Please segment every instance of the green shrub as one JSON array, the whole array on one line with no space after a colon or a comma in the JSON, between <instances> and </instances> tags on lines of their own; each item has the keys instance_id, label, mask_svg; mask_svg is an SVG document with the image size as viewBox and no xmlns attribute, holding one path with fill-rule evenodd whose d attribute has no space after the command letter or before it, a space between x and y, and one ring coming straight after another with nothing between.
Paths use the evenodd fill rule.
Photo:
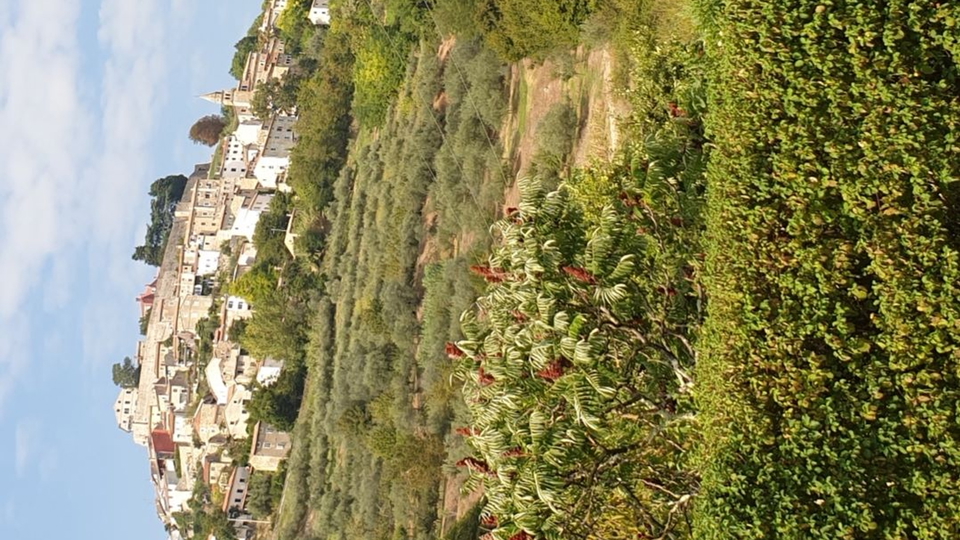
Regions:
<instances>
[{"instance_id":1,"label":"green shrub","mask_svg":"<svg viewBox=\"0 0 960 540\"><path fill-rule=\"evenodd\" d=\"M517 61L527 57L541 59L557 49L573 47L578 42L579 26L594 9L594 0L482 0L476 15L478 24L489 46L509 61Z\"/></svg>"},{"instance_id":2,"label":"green shrub","mask_svg":"<svg viewBox=\"0 0 960 540\"><path fill-rule=\"evenodd\" d=\"M960 531L960 438L956 417L960 401L958 358L960 347L960 245L954 232L958 212L955 186L960 174L955 127L960 120L957 104L957 4L928 1L901 3L787 1L721 0L702 2L711 31L706 42L711 67L709 133L717 149L709 165L708 289L711 303L699 373L699 396L706 430L703 489L696 522L698 538L781 538L828 539L955 538Z\"/></svg>"}]
</instances>

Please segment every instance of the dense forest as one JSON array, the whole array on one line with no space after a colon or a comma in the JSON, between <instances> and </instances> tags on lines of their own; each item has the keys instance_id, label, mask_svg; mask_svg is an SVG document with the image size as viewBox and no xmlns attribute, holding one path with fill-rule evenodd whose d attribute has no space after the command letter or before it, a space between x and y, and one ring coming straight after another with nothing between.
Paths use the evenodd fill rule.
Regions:
<instances>
[{"instance_id":1,"label":"dense forest","mask_svg":"<svg viewBox=\"0 0 960 540\"><path fill-rule=\"evenodd\" d=\"M299 139L288 176L293 196L278 196L256 231L257 266L227 287L252 301L257 314L237 333L250 354L288 360L281 382L254 397L252 415L293 431L294 445L279 502L279 479L263 479L258 513L271 516L276 539L501 539L954 538L960 533L957 330L960 319L958 171L958 7L944 2L665 0L344 0L331 2L331 26L314 29L303 15L310 2L295 0L280 19L280 34L298 58L294 78L258 97L263 110L297 110ZM297 237L294 257L282 244L289 218Z\"/></svg>"}]
</instances>

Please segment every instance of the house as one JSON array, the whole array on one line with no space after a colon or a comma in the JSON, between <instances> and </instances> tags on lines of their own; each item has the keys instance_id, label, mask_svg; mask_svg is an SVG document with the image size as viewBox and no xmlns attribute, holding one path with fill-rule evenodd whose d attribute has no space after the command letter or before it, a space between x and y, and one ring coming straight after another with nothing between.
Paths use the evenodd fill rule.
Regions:
<instances>
[{"instance_id":1,"label":"house","mask_svg":"<svg viewBox=\"0 0 960 540\"><path fill-rule=\"evenodd\" d=\"M255 120L249 120L239 123L238 126L234 132L233 136L243 147L258 145L261 130L262 130L262 121L254 119Z\"/></svg>"},{"instance_id":2,"label":"house","mask_svg":"<svg viewBox=\"0 0 960 540\"><path fill-rule=\"evenodd\" d=\"M276 115L264 129L265 139L254 168L254 175L265 189L277 189L279 177L285 173L289 166L290 160L290 153L298 139L294 131L294 126L297 121L296 117L284 115Z\"/></svg>"},{"instance_id":3,"label":"house","mask_svg":"<svg viewBox=\"0 0 960 540\"><path fill-rule=\"evenodd\" d=\"M247 386L252 384L257 372L257 365L255 360L248 355L243 354L239 345L233 345L225 356L221 362L221 370L224 381L228 384L233 383ZM229 342L223 342L231 345Z\"/></svg>"},{"instance_id":4,"label":"house","mask_svg":"<svg viewBox=\"0 0 960 540\"><path fill-rule=\"evenodd\" d=\"M187 370L181 369L175 371L169 380L170 392L170 405L173 411L180 413L185 412L190 402L191 392Z\"/></svg>"},{"instance_id":5,"label":"house","mask_svg":"<svg viewBox=\"0 0 960 540\"><path fill-rule=\"evenodd\" d=\"M132 429L132 425L139 392L137 388L125 388L121 389L114 406L116 419L119 428L124 431L129 433Z\"/></svg>"},{"instance_id":6,"label":"house","mask_svg":"<svg viewBox=\"0 0 960 540\"><path fill-rule=\"evenodd\" d=\"M256 226L262 214L269 209L271 202L274 198L274 194L255 191L239 192L234 199L235 208L234 212L234 222L230 232L232 236L241 236L252 241Z\"/></svg>"},{"instance_id":7,"label":"house","mask_svg":"<svg viewBox=\"0 0 960 540\"><path fill-rule=\"evenodd\" d=\"M226 491L223 502L222 510L230 515L232 509L237 509L233 511L244 512L246 507L246 498L248 493L249 483L249 479L252 471L250 467L238 467L234 469L230 477L228 490Z\"/></svg>"},{"instance_id":8,"label":"house","mask_svg":"<svg viewBox=\"0 0 960 540\"><path fill-rule=\"evenodd\" d=\"M214 403L201 403L194 416L193 427L198 438L205 443L210 442L214 437L222 432L221 424L222 416L222 412L220 406Z\"/></svg>"},{"instance_id":9,"label":"house","mask_svg":"<svg viewBox=\"0 0 960 540\"><path fill-rule=\"evenodd\" d=\"M192 423L185 413L180 412L178 413L174 413L173 428L172 436L175 443L179 445L187 445L192 444L194 432Z\"/></svg>"},{"instance_id":10,"label":"house","mask_svg":"<svg viewBox=\"0 0 960 540\"><path fill-rule=\"evenodd\" d=\"M280 464L289 454L291 446L291 439L289 434L278 430L263 422L259 422L255 425L251 443L251 449L249 459L249 465L255 470L269 471L274 472L278 470Z\"/></svg>"},{"instance_id":11,"label":"house","mask_svg":"<svg viewBox=\"0 0 960 540\"><path fill-rule=\"evenodd\" d=\"M278 379L284 364L283 361L267 357L260 365L257 372L256 379L262 386L268 386L274 383Z\"/></svg>"},{"instance_id":12,"label":"house","mask_svg":"<svg viewBox=\"0 0 960 540\"><path fill-rule=\"evenodd\" d=\"M145 286L144 290L136 299L140 307L140 314L141 318L145 317L152 308L156 298L157 290L157 283L158 277L155 277L153 281Z\"/></svg>"},{"instance_id":13,"label":"house","mask_svg":"<svg viewBox=\"0 0 960 540\"><path fill-rule=\"evenodd\" d=\"M308 17L312 24L317 25L329 25L331 20L329 6L329 0L314 0L308 15Z\"/></svg>"},{"instance_id":14,"label":"house","mask_svg":"<svg viewBox=\"0 0 960 540\"><path fill-rule=\"evenodd\" d=\"M236 439L245 438L247 431L247 424L249 417L247 406L252 397L252 392L245 386L238 384L233 384L230 386L228 402L224 409L223 415L229 435Z\"/></svg>"},{"instance_id":15,"label":"house","mask_svg":"<svg viewBox=\"0 0 960 540\"><path fill-rule=\"evenodd\" d=\"M226 492L229 487L231 468L231 463L222 459L218 456L209 454L203 458L203 482L211 487L216 486L220 488L221 492Z\"/></svg>"},{"instance_id":16,"label":"house","mask_svg":"<svg viewBox=\"0 0 960 540\"><path fill-rule=\"evenodd\" d=\"M222 359L218 356L214 356L205 369L205 374L210 391L215 398L218 405L227 405L229 397L229 388L224 380L221 365Z\"/></svg>"},{"instance_id":17,"label":"house","mask_svg":"<svg viewBox=\"0 0 960 540\"><path fill-rule=\"evenodd\" d=\"M251 306L244 298L237 296L228 296L225 300L225 306L224 327L228 330L235 321L252 317L253 312ZM231 339L228 335L227 339Z\"/></svg>"}]
</instances>

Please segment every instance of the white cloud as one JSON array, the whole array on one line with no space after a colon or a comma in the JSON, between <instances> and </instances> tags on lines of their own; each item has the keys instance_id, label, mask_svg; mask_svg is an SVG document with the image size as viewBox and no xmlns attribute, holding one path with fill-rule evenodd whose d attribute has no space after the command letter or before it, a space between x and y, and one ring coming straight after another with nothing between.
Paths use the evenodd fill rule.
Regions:
<instances>
[{"instance_id":1,"label":"white cloud","mask_svg":"<svg viewBox=\"0 0 960 540\"><path fill-rule=\"evenodd\" d=\"M0 214L2 222L2 241L0 245L0 272L5 277L0 283L0 322L9 320L18 313L30 288L35 285L49 257L73 235L62 227L76 212L78 189L70 185L77 180L76 163L87 148L81 135L89 126L89 116L83 109L74 90L78 85L79 62L76 32L78 5L74 0L31 0L20 3L20 10L0 17L8 23L0 29L0 69L5 75L0 82L0 125L5 126L4 135L0 135L0 174L5 180L0 187Z\"/></svg>"},{"instance_id":2,"label":"white cloud","mask_svg":"<svg viewBox=\"0 0 960 540\"><path fill-rule=\"evenodd\" d=\"M149 174L152 137L157 118L166 105L169 84L170 16L179 10L174 0L104 0L101 4L98 37L107 54L101 91L103 147L100 157L94 164L93 187L101 195L93 203L91 230L100 242L100 249L90 255L90 267L102 278L91 285L95 298L109 294L119 286L129 290L136 289L140 278L131 274L129 255L138 231L139 209L127 202L141 197ZM93 299L84 309L87 314L82 327L84 359L100 361L115 348L115 329L129 313Z\"/></svg>"},{"instance_id":3,"label":"white cloud","mask_svg":"<svg viewBox=\"0 0 960 540\"><path fill-rule=\"evenodd\" d=\"M66 251L82 231L73 225L80 219L79 201L82 195L77 165L89 149L90 116L77 95L80 62L77 39L78 3L73 0L22 0L18 2L0 2L0 71L5 75L0 81L0 125L4 126L0 141L0 253L0 324L10 342L0 345L0 411L27 362L31 331L26 308L31 294L43 281L53 255ZM62 295L55 290L48 302L56 304L62 301Z\"/></svg>"},{"instance_id":4,"label":"white cloud","mask_svg":"<svg viewBox=\"0 0 960 540\"><path fill-rule=\"evenodd\" d=\"M29 364L36 332L29 320L72 304L82 336L83 359L90 365L99 366L117 360L109 356L131 337L117 334L116 329L130 322L132 296L143 276L129 259L143 215L144 188L150 179L156 121L166 105L172 19L182 19L193 8L182 0L101 0L98 36L104 58L100 83L83 78L78 29L81 3L74 0L0 0L0 107L0 230L0 327L4 328L4 340L0 340L0 415L14 386ZM97 92L99 102L84 101L81 83ZM45 327L46 340L56 340L63 329Z\"/></svg>"}]
</instances>

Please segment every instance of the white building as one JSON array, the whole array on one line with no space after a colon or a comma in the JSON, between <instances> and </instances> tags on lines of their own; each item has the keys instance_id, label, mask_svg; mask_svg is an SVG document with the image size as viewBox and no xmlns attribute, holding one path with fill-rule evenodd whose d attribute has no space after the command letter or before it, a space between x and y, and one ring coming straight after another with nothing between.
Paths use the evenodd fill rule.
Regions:
<instances>
[{"instance_id":1,"label":"white building","mask_svg":"<svg viewBox=\"0 0 960 540\"><path fill-rule=\"evenodd\" d=\"M219 268L220 252L213 250L199 250L197 256L197 275L202 276L206 276L215 274Z\"/></svg>"},{"instance_id":2,"label":"white building","mask_svg":"<svg viewBox=\"0 0 960 540\"><path fill-rule=\"evenodd\" d=\"M261 364L258 370L256 378L259 384L263 386L268 386L274 383L278 379L283 367L283 361L270 358L266 358Z\"/></svg>"},{"instance_id":3,"label":"white building","mask_svg":"<svg viewBox=\"0 0 960 540\"><path fill-rule=\"evenodd\" d=\"M173 434L172 437L174 442L179 445L188 445L192 444L194 431L191 419L184 413L175 413L174 418Z\"/></svg>"},{"instance_id":4,"label":"white building","mask_svg":"<svg viewBox=\"0 0 960 540\"><path fill-rule=\"evenodd\" d=\"M296 118L291 116L279 115L274 117L265 130L266 136L253 172L264 188L271 189L277 189L278 177L284 174L289 167L291 150L295 147L297 139L294 129Z\"/></svg>"},{"instance_id":5,"label":"white building","mask_svg":"<svg viewBox=\"0 0 960 540\"><path fill-rule=\"evenodd\" d=\"M249 120L239 123L234 133L234 137L242 146L256 145L259 141L260 132L263 126L259 120Z\"/></svg>"},{"instance_id":6,"label":"white building","mask_svg":"<svg viewBox=\"0 0 960 540\"><path fill-rule=\"evenodd\" d=\"M240 511L244 511L246 507L246 499L251 471L251 467L237 467L231 476L228 490L225 494L222 509L229 514L231 509L235 509Z\"/></svg>"},{"instance_id":7,"label":"white building","mask_svg":"<svg viewBox=\"0 0 960 540\"><path fill-rule=\"evenodd\" d=\"M221 359L215 356L208 364L205 369L205 373L211 394L216 398L218 405L227 405L229 398L229 390L223 378L221 368Z\"/></svg>"},{"instance_id":8,"label":"white building","mask_svg":"<svg viewBox=\"0 0 960 540\"><path fill-rule=\"evenodd\" d=\"M121 389L115 404L115 414L118 427L122 430L129 433L131 431L139 393L137 388L126 388Z\"/></svg>"},{"instance_id":9,"label":"white building","mask_svg":"<svg viewBox=\"0 0 960 540\"><path fill-rule=\"evenodd\" d=\"M249 148L244 144L234 135L230 137L223 149L222 163L220 173L221 178L226 179L237 179L247 176L249 159Z\"/></svg>"},{"instance_id":10,"label":"white building","mask_svg":"<svg viewBox=\"0 0 960 540\"><path fill-rule=\"evenodd\" d=\"M314 0L308 15L309 20L315 25L329 25L331 21L329 7L329 0Z\"/></svg>"},{"instance_id":11,"label":"white building","mask_svg":"<svg viewBox=\"0 0 960 540\"><path fill-rule=\"evenodd\" d=\"M231 231L231 236L242 236L252 241L256 226L262 214L269 209L270 204L275 194L269 193L252 192L237 196L234 200L238 202L236 210L234 212L234 219Z\"/></svg>"},{"instance_id":12,"label":"white building","mask_svg":"<svg viewBox=\"0 0 960 540\"><path fill-rule=\"evenodd\" d=\"M224 417L229 435L235 439L241 439L247 437L247 424L249 417L249 413L246 407L252 397L252 392L244 386L239 384L235 384L230 387L229 403L224 407Z\"/></svg>"}]
</instances>

